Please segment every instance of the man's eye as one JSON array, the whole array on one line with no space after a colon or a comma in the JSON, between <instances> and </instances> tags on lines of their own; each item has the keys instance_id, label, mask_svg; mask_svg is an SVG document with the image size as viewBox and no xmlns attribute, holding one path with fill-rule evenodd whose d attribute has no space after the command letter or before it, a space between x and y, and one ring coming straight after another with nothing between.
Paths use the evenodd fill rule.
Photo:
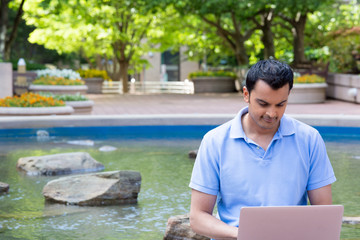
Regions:
<instances>
[{"instance_id":1,"label":"man's eye","mask_svg":"<svg viewBox=\"0 0 360 240\"><path fill-rule=\"evenodd\" d=\"M262 106L267 106L267 103L265 103L259 102L259 105Z\"/></svg>"}]
</instances>

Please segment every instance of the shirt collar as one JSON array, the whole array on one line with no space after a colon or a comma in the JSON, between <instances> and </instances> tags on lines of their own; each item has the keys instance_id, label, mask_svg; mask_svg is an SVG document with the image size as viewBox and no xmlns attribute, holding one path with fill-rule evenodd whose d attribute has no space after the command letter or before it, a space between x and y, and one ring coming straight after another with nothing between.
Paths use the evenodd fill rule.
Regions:
<instances>
[{"instance_id":1,"label":"shirt collar","mask_svg":"<svg viewBox=\"0 0 360 240\"><path fill-rule=\"evenodd\" d=\"M244 114L248 113L248 107L244 107L244 108L239 111L239 112L232 121L230 131L230 138L242 138L246 139L246 136L242 126L241 119ZM285 113L280 121L280 125L278 130L275 135L276 138L280 138L284 136L288 136L294 134L295 132L294 124L291 118L289 118Z\"/></svg>"}]
</instances>

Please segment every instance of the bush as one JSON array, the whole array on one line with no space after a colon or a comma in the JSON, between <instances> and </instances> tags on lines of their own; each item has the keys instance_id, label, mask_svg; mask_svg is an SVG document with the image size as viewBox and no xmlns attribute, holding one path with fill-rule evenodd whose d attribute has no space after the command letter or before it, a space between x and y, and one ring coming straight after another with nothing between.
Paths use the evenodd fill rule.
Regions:
<instances>
[{"instance_id":1,"label":"bush","mask_svg":"<svg viewBox=\"0 0 360 240\"><path fill-rule=\"evenodd\" d=\"M75 80L77 79L81 79L81 77L79 73L74 71L70 69L65 69L61 70L57 69L47 69L43 70L40 70L36 71L38 77L49 76L57 77L61 77L67 79Z\"/></svg>"},{"instance_id":2,"label":"bush","mask_svg":"<svg viewBox=\"0 0 360 240\"><path fill-rule=\"evenodd\" d=\"M82 80L78 79L73 80L64 78L62 77L49 76L46 76L35 79L32 83L32 84L37 85L83 85L86 83Z\"/></svg>"},{"instance_id":3,"label":"bush","mask_svg":"<svg viewBox=\"0 0 360 240\"><path fill-rule=\"evenodd\" d=\"M89 69L85 70L81 69L77 70L77 71L83 79L84 78L94 78L98 77L99 78L104 78L102 79L107 80L110 78L105 70Z\"/></svg>"},{"instance_id":4,"label":"bush","mask_svg":"<svg viewBox=\"0 0 360 240\"><path fill-rule=\"evenodd\" d=\"M237 77L235 73L233 72L228 71L224 71L220 70L222 71L212 71L204 72L200 71L196 72L193 72L189 74L189 78L191 79L195 77L203 77L207 76L222 77L230 77L235 78Z\"/></svg>"},{"instance_id":5,"label":"bush","mask_svg":"<svg viewBox=\"0 0 360 240\"><path fill-rule=\"evenodd\" d=\"M304 83L302 84L311 83L325 83L325 78L322 77L315 74L310 74L312 75L307 74L301 75L303 76L299 76L295 74L293 75L295 75L294 79L294 83Z\"/></svg>"},{"instance_id":6,"label":"bush","mask_svg":"<svg viewBox=\"0 0 360 240\"><path fill-rule=\"evenodd\" d=\"M26 69L27 71L42 70L46 69L46 66L43 64L30 62L26 62ZM13 66L13 70L16 71L18 70L18 65L17 67L18 60L11 60L12 66Z\"/></svg>"},{"instance_id":7,"label":"bush","mask_svg":"<svg viewBox=\"0 0 360 240\"><path fill-rule=\"evenodd\" d=\"M20 96L8 97L1 99L0 100L0 107L48 107L65 106L65 104L63 101L54 99L55 98L42 96L41 95L33 93L25 93Z\"/></svg>"},{"instance_id":8,"label":"bush","mask_svg":"<svg viewBox=\"0 0 360 240\"><path fill-rule=\"evenodd\" d=\"M80 93L74 94L58 94L48 93L40 92L39 94L42 96L47 97L51 97L57 100L62 101L88 101L88 98L83 95L79 94Z\"/></svg>"}]
</instances>

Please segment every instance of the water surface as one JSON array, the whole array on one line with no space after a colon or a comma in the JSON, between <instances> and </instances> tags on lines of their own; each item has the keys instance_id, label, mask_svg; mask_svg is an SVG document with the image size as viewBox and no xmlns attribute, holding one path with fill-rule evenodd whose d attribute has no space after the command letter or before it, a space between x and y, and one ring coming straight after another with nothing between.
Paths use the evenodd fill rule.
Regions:
<instances>
[{"instance_id":1,"label":"water surface","mask_svg":"<svg viewBox=\"0 0 360 240\"><path fill-rule=\"evenodd\" d=\"M68 138L56 137L51 137L45 141L40 141L35 137L16 139L10 138L0 141L0 181L10 183L10 193L5 195L0 195L0 239L162 239L165 231L167 220L170 216L188 213L190 204L190 191L188 185L194 161L188 158L188 151L198 148L202 137L188 138L183 137L163 138L119 138L103 139L79 138L75 140L91 140L95 142L93 146L72 145L67 143ZM69 152L82 151L88 152L91 156L105 165L105 171L122 170L135 170L140 172L142 176L142 184L137 204L133 204L117 206L91 207L68 206L59 204L47 204L41 193L43 186L49 181L59 177L30 177L16 171L16 161L21 157ZM360 216L360 139L353 137L336 137L330 135L324 136L328 150L338 181L333 186L333 199L335 204L344 204L346 216ZM343 225L342 232L342 239L360 239L360 229L358 225ZM106 145L113 146L118 149L111 152L100 152L99 148Z\"/></svg>"}]
</instances>

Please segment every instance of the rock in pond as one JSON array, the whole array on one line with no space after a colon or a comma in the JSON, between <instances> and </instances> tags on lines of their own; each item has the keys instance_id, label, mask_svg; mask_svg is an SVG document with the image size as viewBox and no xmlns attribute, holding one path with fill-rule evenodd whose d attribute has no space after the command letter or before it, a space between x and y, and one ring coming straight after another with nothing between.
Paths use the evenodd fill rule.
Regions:
<instances>
[{"instance_id":1,"label":"rock in pond","mask_svg":"<svg viewBox=\"0 0 360 240\"><path fill-rule=\"evenodd\" d=\"M191 159L196 159L198 151L199 150L191 150L190 152L189 150L188 157Z\"/></svg>"},{"instance_id":2,"label":"rock in pond","mask_svg":"<svg viewBox=\"0 0 360 240\"><path fill-rule=\"evenodd\" d=\"M136 203L138 195L140 191L141 183L141 176L139 172L133 171L112 171L107 172L79 175L63 177L49 182L43 187L43 195L47 201L67 204L72 205L92 206L107 205L112 205L126 203Z\"/></svg>"},{"instance_id":3,"label":"rock in pond","mask_svg":"<svg viewBox=\"0 0 360 240\"><path fill-rule=\"evenodd\" d=\"M100 146L99 151L104 152L109 152L117 150L117 148L112 146L108 146L106 145L101 147Z\"/></svg>"},{"instance_id":4,"label":"rock in pond","mask_svg":"<svg viewBox=\"0 0 360 240\"><path fill-rule=\"evenodd\" d=\"M191 240L189 239L200 240L209 240L210 238L200 235L196 233L191 229L190 225L189 214L184 214L186 215L179 215L171 217L168 220L167 226L163 240L175 240L184 239Z\"/></svg>"},{"instance_id":5,"label":"rock in pond","mask_svg":"<svg viewBox=\"0 0 360 240\"><path fill-rule=\"evenodd\" d=\"M7 193L9 189L9 184L1 182L0 183L0 194L5 193Z\"/></svg>"},{"instance_id":6,"label":"rock in pond","mask_svg":"<svg viewBox=\"0 0 360 240\"><path fill-rule=\"evenodd\" d=\"M72 153L66 153L49 155L41 156L35 156L20 158L17 163L17 168L27 173L27 175L61 175L74 173L91 172L100 171L104 170L104 165L98 162L94 159L88 153L84 152L76 152Z\"/></svg>"}]
</instances>

